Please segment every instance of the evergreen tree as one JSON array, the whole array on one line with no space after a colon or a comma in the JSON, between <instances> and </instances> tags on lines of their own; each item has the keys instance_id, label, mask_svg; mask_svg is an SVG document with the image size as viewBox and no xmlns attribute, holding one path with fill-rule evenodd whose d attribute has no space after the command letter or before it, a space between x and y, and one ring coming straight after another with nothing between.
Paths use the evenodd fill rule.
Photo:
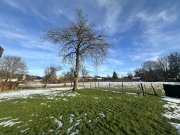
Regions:
<instances>
[{"instance_id":1,"label":"evergreen tree","mask_svg":"<svg viewBox=\"0 0 180 135\"><path fill-rule=\"evenodd\" d=\"M118 76L116 72L114 70L113 74L112 79L118 79Z\"/></svg>"}]
</instances>

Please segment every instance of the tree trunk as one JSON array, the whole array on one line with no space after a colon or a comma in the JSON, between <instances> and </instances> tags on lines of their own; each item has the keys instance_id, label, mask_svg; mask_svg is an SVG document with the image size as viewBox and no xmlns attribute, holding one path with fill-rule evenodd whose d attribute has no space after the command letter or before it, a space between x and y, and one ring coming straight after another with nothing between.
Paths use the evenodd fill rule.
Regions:
<instances>
[{"instance_id":1,"label":"tree trunk","mask_svg":"<svg viewBox=\"0 0 180 135\"><path fill-rule=\"evenodd\" d=\"M79 59L79 55L77 52L76 57L76 63L74 76L75 76L74 80L74 84L73 91L77 90L78 88L79 72L79 67L80 63Z\"/></svg>"}]
</instances>

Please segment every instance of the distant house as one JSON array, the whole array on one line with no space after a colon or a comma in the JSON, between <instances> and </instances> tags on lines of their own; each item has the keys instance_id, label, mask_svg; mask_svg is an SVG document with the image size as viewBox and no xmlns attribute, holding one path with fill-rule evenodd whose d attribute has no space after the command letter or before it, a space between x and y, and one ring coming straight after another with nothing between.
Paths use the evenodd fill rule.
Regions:
<instances>
[{"instance_id":1,"label":"distant house","mask_svg":"<svg viewBox=\"0 0 180 135\"><path fill-rule=\"evenodd\" d=\"M97 80L101 80L104 79L100 76L95 76L94 79Z\"/></svg>"},{"instance_id":2,"label":"distant house","mask_svg":"<svg viewBox=\"0 0 180 135\"><path fill-rule=\"evenodd\" d=\"M24 74L22 75L18 75L17 77L18 81L25 81L26 79L26 75Z\"/></svg>"},{"instance_id":3,"label":"distant house","mask_svg":"<svg viewBox=\"0 0 180 135\"><path fill-rule=\"evenodd\" d=\"M36 81L36 82L44 80L43 79L43 78L39 76L29 75L27 75L26 80L27 81Z\"/></svg>"},{"instance_id":4,"label":"distant house","mask_svg":"<svg viewBox=\"0 0 180 135\"><path fill-rule=\"evenodd\" d=\"M93 80L93 77L89 76L84 77L82 79L86 82Z\"/></svg>"},{"instance_id":5,"label":"distant house","mask_svg":"<svg viewBox=\"0 0 180 135\"><path fill-rule=\"evenodd\" d=\"M37 76L36 76L34 80L35 82L39 82L43 80L43 77Z\"/></svg>"},{"instance_id":6,"label":"distant house","mask_svg":"<svg viewBox=\"0 0 180 135\"><path fill-rule=\"evenodd\" d=\"M7 80L9 82L9 81L14 82L21 81L25 81L26 79L26 75L18 75L20 74L16 75L10 79ZM5 80L7 79L0 79L3 81L7 81Z\"/></svg>"},{"instance_id":7,"label":"distant house","mask_svg":"<svg viewBox=\"0 0 180 135\"><path fill-rule=\"evenodd\" d=\"M133 77L132 80L135 81L141 81L141 77Z\"/></svg>"}]
</instances>

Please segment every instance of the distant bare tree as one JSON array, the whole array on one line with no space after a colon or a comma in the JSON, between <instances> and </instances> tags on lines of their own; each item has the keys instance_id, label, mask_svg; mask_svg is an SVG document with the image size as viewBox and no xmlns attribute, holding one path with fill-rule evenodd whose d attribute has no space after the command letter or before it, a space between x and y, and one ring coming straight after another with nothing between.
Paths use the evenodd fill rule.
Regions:
<instances>
[{"instance_id":1,"label":"distant bare tree","mask_svg":"<svg viewBox=\"0 0 180 135\"><path fill-rule=\"evenodd\" d=\"M57 79L57 71L61 70L61 68L53 65L45 67L44 72L44 79L43 79L46 83L49 82L55 82Z\"/></svg>"},{"instance_id":2,"label":"distant bare tree","mask_svg":"<svg viewBox=\"0 0 180 135\"><path fill-rule=\"evenodd\" d=\"M159 58L157 61L157 66L156 64L157 68L157 74L158 74L160 79L158 80L165 81L168 79L168 72L169 68L168 57L161 57L163 58Z\"/></svg>"},{"instance_id":3,"label":"distant bare tree","mask_svg":"<svg viewBox=\"0 0 180 135\"><path fill-rule=\"evenodd\" d=\"M61 56L63 56L63 60L70 63L74 65L75 69L74 76L74 85L73 90L77 90L78 88L78 84L80 68L81 63L86 59L90 59L94 61L96 65L101 63L105 58L107 53L107 51L110 45L105 41L106 37L103 33L97 34L97 30L94 30L94 25L90 24L87 20L87 18L83 15L82 10L78 9L77 14L76 21L70 24L70 26L66 28L63 28L51 29L46 32L44 37L45 39L50 41L61 46L60 53Z\"/></svg>"},{"instance_id":4,"label":"distant bare tree","mask_svg":"<svg viewBox=\"0 0 180 135\"><path fill-rule=\"evenodd\" d=\"M171 78L177 78L180 74L180 53L178 52L173 52L175 53L171 53L168 57L169 69L169 74Z\"/></svg>"},{"instance_id":5,"label":"distant bare tree","mask_svg":"<svg viewBox=\"0 0 180 135\"><path fill-rule=\"evenodd\" d=\"M68 73L68 79L69 79L71 83L71 87L74 79L74 68L70 68L70 71Z\"/></svg>"},{"instance_id":6,"label":"distant bare tree","mask_svg":"<svg viewBox=\"0 0 180 135\"><path fill-rule=\"evenodd\" d=\"M132 80L133 76L131 72L129 72L128 71L127 76L130 80L131 78Z\"/></svg>"},{"instance_id":7,"label":"distant bare tree","mask_svg":"<svg viewBox=\"0 0 180 135\"><path fill-rule=\"evenodd\" d=\"M83 82L83 86L84 84L85 79L89 74L89 73L87 69L83 66L81 67L81 71Z\"/></svg>"},{"instance_id":8,"label":"distant bare tree","mask_svg":"<svg viewBox=\"0 0 180 135\"><path fill-rule=\"evenodd\" d=\"M0 78L5 80L7 83L7 81L11 81L12 78L15 77L20 74L26 74L27 72L27 68L26 64L20 57L16 56L4 56L0 61Z\"/></svg>"}]
</instances>

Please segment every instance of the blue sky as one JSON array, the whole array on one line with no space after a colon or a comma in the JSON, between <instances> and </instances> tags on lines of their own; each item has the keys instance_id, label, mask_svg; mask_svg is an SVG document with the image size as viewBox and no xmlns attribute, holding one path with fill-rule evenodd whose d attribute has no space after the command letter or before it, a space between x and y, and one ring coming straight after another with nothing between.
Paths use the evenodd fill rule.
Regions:
<instances>
[{"instance_id":1,"label":"blue sky","mask_svg":"<svg viewBox=\"0 0 180 135\"><path fill-rule=\"evenodd\" d=\"M43 69L45 66L54 64L62 66L63 70L61 72L69 71L70 65L63 63L62 60L58 55L58 51L59 47L50 43L42 41L42 32L49 28L62 27L68 26L69 22L74 20L74 10L77 8L81 8L86 15L88 15L89 21L96 24L96 28L99 29L103 28L109 36L107 40L114 46L109 50L107 59L100 67L96 68L89 62L85 62L85 66L86 66L91 75L111 76L113 71L117 72L119 76L124 75L128 72L132 72L134 69L139 67L145 60L155 60L159 57L169 54L171 52L180 50L180 0L135 0L137 1L129 0L1 0L0 5L0 44L5 50L3 55L17 55L23 58L27 64L30 74L39 75L43 75Z\"/></svg>"}]
</instances>

